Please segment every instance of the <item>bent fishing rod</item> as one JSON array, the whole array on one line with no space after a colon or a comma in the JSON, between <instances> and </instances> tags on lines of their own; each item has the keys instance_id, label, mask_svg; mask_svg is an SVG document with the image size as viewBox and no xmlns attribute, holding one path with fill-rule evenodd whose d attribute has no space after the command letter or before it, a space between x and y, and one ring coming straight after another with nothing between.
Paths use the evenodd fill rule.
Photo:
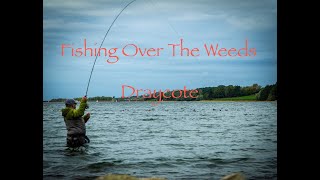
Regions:
<instances>
[{"instance_id":1,"label":"bent fishing rod","mask_svg":"<svg viewBox=\"0 0 320 180\"><path fill-rule=\"evenodd\" d=\"M132 1L125 6L119 13L116 17L111 24L104 37L101 43L100 48L101 48L105 40L105 39L109 32L111 28L117 19L124 10L131 4L135 1L137 0L134 0ZM92 67L89 79L87 86L86 93L85 92L85 97L87 97L88 90L90 83L90 82L92 75L95 65L98 55L98 53L95 58L94 63Z\"/></svg>"}]
</instances>

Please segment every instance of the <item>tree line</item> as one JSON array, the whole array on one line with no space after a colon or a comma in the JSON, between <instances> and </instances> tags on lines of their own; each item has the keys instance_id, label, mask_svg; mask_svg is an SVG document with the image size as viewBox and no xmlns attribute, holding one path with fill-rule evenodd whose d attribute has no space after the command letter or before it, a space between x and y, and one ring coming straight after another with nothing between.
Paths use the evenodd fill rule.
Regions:
<instances>
[{"instance_id":1,"label":"tree line","mask_svg":"<svg viewBox=\"0 0 320 180\"><path fill-rule=\"evenodd\" d=\"M174 97L167 98L163 98L164 101L191 101L210 100L214 100L224 98L229 98L247 96L254 96L254 99L258 101L272 101L277 100L277 83L272 85L267 85L264 87L259 86L261 85L255 84L254 84L250 86L243 86L245 87L230 85L226 86L224 85L220 85L215 87L211 87L197 88L198 92L199 92L197 98L193 98L189 97L185 98L182 96L179 98L172 98ZM145 99L141 96L140 96L136 99L143 100L154 100L159 98L152 98ZM180 96L180 92L176 90L173 94L176 97ZM172 94L172 91L164 93L166 97ZM188 90L186 94L190 94ZM156 97L160 94L156 93Z\"/></svg>"},{"instance_id":2,"label":"tree line","mask_svg":"<svg viewBox=\"0 0 320 180\"><path fill-rule=\"evenodd\" d=\"M244 96L252 95L257 93L261 90L261 86L257 84L252 84L254 85L242 87L240 86L227 85L229 86L220 85L216 87L211 87L199 88L200 93L199 96L199 100L212 100L220 98L228 98Z\"/></svg>"},{"instance_id":3,"label":"tree line","mask_svg":"<svg viewBox=\"0 0 320 180\"><path fill-rule=\"evenodd\" d=\"M224 98L229 98L245 96L253 95L257 101L273 101L278 99L277 90L277 83L271 85L266 85L264 88L257 84L254 84L250 86L242 86L244 87L231 85L226 86L224 85L220 85L215 87L211 87L197 88L198 92L198 98L192 98L190 97L184 98L183 94L180 98L173 98L174 97L167 98L161 98L165 101L191 101L210 100L214 100ZM138 97L134 96L129 98L124 99L119 97L119 98L104 96L100 96L92 97L88 98L88 101L113 101L136 100L141 101L152 100L156 100L159 98L145 98L144 99L142 95ZM63 98L59 98L55 99L52 99L48 102L63 102L67 99ZM180 92L176 90L174 93L175 97L180 97ZM167 97L172 96L172 91L164 93ZM82 97L77 97L79 98L74 98L75 100L80 101ZM160 96L157 92L156 97ZM186 92L189 94L189 91Z\"/></svg>"},{"instance_id":4,"label":"tree line","mask_svg":"<svg viewBox=\"0 0 320 180\"><path fill-rule=\"evenodd\" d=\"M86 100L91 101L110 101L114 100L115 97L114 96L112 97L101 96L98 96L94 97L90 97ZM58 98L54 99L52 99L48 102L65 102L66 100L66 98ZM81 101L82 97L75 97L77 98L72 98L78 101Z\"/></svg>"},{"instance_id":5,"label":"tree line","mask_svg":"<svg viewBox=\"0 0 320 180\"><path fill-rule=\"evenodd\" d=\"M222 85L215 87L211 87L199 88L200 93L199 96L198 100L212 100L222 98L228 98L245 96L254 95L256 100L261 101L272 101L277 100L277 83L276 83L272 85L267 85L263 88L259 85L258 84L254 84L250 86L240 87L242 86L235 86L231 85L227 86Z\"/></svg>"}]
</instances>

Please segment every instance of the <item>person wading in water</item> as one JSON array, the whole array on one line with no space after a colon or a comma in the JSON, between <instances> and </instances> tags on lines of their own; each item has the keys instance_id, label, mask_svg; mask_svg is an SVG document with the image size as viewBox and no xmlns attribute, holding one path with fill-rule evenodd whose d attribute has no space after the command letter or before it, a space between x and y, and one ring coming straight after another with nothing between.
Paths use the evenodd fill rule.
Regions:
<instances>
[{"instance_id":1,"label":"person wading in water","mask_svg":"<svg viewBox=\"0 0 320 180\"><path fill-rule=\"evenodd\" d=\"M85 114L84 116L84 112L87 106L87 100L86 96L84 96L81 101L78 109L76 109L76 101L73 99L67 99L65 103L66 107L60 111L62 111L62 116L64 117L64 121L67 129L67 146L70 147L79 147L85 144L90 142L89 138L86 135L86 131L85 122L86 124L90 117L90 113Z\"/></svg>"}]
</instances>

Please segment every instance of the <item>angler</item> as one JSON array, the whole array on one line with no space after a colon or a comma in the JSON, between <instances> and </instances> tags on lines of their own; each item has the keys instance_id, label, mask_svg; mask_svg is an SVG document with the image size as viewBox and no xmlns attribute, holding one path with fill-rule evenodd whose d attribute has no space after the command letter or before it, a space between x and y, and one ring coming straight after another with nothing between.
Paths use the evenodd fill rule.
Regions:
<instances>
[{"instance_id":1,"label":"angler","mask_svg":"<svg viewBox=\"0 0 320 180\"><path fill-rule=\"evenodd\" d=\"M64 120L67 130L67 146L70 147L78 147L90 142L89 138L86 135L86 128L85 124L86 124L90 117L90 112L85 115L84 114L87 104L87 98L83 97L81 101L80 105L78 109L76 109L76 101L73 99L67 99L65 103L66 107L67 108L61 109L63 118L64 116Z\"/></svg>"},{"instance_id":2,"label":"angler","mask_svg":"<svg viewBox=\"0 0 320 180\"><path fill-rule=\"evenodd\" d=\"M86 130L85 125L88 120L89 120L91 114L87 113L84 117L84 111L88 108L87 99L88 90L90 83L90 82L94 68L98 56L97 52L91 71L85 95L82 99L80 104L80 108L76 109L76 104L75 100L71 99L66 100L65 104L66 108L62 109L62 115L64 118L65 123L68 131L67 136L67 145L70 147L77 147L81 146L86 143L90 142L89 138L86 135ZM129 5L135 1L136 0L133 0L124 7L116 17L113 22L112 22L103 39L99 48L99 50L100 50L106 37L112 26L116 20L120 15Z\"/></svg>"}]
</instances>

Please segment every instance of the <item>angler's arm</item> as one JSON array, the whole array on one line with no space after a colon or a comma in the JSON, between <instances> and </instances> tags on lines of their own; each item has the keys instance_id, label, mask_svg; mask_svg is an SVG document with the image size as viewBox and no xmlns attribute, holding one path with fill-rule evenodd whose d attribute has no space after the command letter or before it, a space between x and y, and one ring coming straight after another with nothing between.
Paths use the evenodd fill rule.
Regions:
<instances>
[{"instance_id":1,"label":"angler's arm","mask_svg":"<svg viewBox=\"0 0 320 180\"><path fill-rule=\"evenodd\" d=\"M87 105L87 99L84 97L83 97L80 104L79 108L75 110L73 110L73 117L75 118L83 116L84 114L85 109Z\"/></svg>"}]
</instances>

